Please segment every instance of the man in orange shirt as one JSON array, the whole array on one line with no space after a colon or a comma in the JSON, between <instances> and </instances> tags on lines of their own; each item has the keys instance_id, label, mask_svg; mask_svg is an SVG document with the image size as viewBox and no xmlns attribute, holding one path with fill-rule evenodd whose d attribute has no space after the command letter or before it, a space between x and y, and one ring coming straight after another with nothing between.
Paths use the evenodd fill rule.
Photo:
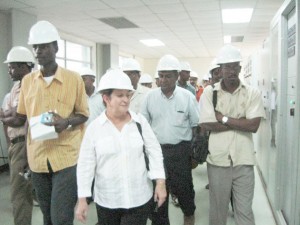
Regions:
<instances>
[{"instance_id":1,"label":"man in orange shirt","mask_svg":"<svg viewBox=\"0 0 300 225\"><path fill-rule=\"evenodd\" d=\"M42 140L32 139L31 128L28 129L27 144L27 153L29 166L32 172L32 181L43 215L44 225L73 225L74 215L74 209L77 199L76 166L81 142L84 130L84 124L87 120L89 115L84 83L79 74L61 67L56 63L55 58L58 51L58 44L57 42L60 38L56 28L52 24L47 21L38 21L30 30L29 40L28 44L32 45L38 63L42 68L23 77L17 113L17 120L21 125L27 118L30 124L32 118L40 115L44 113L49 112L53 115L53 119L45 125L54 127L58 137L54 139Z\"/></svg>"}]
</instances>

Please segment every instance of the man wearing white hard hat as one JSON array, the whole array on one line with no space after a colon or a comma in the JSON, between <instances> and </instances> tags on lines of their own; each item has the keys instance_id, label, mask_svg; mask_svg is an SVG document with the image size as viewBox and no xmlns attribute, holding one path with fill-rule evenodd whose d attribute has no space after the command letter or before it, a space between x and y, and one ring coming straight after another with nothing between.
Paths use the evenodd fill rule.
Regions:
<instances>
[{"instance_id":1,"label":"man wearing white hard hat","mask_svg":"<svg viewBox=\"0 0 300 225\"><path fill-rule=\"evenodd\" d=\"M217 59L214 59L211 63L209 69L209 73L211 76L211 84L214 84L220 81L222 77L221 78L220 68L220 64L219 66L216 62Z\"/></svg>"},{"instance_id":2,"label":"man wearing white hard hat","mask_svg":"<svg viewBox=\"0 0 300 225\"><path fill-rule=\"evenodd\" d=\"M194 87L189 83L190 74L191 70L192 72L190 64L187 62L181 62L181 66L180 64L181 69L179 73L179 77L177 83L178 86L184 88L188 90L194 95L196 95L196 92Z\"/></svg>"},{"instance_id":3,"label":"man wearing white hard hat","mask_svg":"<svg viewBox=\"0 0 300 225\"><path fill-rule=\"evenodd\" d=\"M8 98L7 111L0 111L0 119L4 125L8 125L7 133L11 143L8 151L10 164L10 182L11 200L13 211L14 224L17 225L22 224L27 225L31 225L33 205L32 186L31 181L22 175L29 172L26 150L26 140L25 136L27 132L25 125L16 125L14 116L16 112L16 108L18 105L22 79L26 74L30 73L34 66L35 61L32 52L27 48L20 46L16 46L11 49L8 54L5 62L8 66L8 73L13 81L15 82L11 90L9 100Z\"/></svg>"},{"instance_id":4,"label":"man wearing white hard hat","mask_svg":"<svg viewBox=\"0 0 300 225\"><path fill-rule=\"evenodd\" d=\"M140 77L139 82L140 84L146 87L151 88L152 88L153 79L152 79L151 75L147 74L144 74Z\"/></svg>"},{"instance_id":5,"label":"man wearing white hard hat","mask_svg":"<svg viewBox=\"0 0 300 225\"><path fill-rule=\"evenodd\" d=\"M56 225L60 224L69 225L73 224L74 216L74 210L77 200L76 169L77 161L79 153L79 147L82 139L84 128L84 123L88 120L89 113L84 84L82 79L78 73L63 68L58 65L55 60L58 49L58 44L57 42L60 38L57 30L54 25L47 21L39 21L30 28L28 44L33 46L33 50L38 63L42 68L23 77L17 112L17 119L18 123L22 124L28 119L30 126L28 130L27 141L27 151L29 166L32 172L31 177L43 216L44 224L50 225L51 224ZM39 121L45 125L50 126L55 130L56 134L54 139L33 139L31 134L34 129L35 119L43 115L47 115L48 122Z\"/></svg>"},{"instance_id":6,"label":"man wearing white hard hat","mask_svg":"<svg viewBox=\"0 0 300 225\"><path fill-rule=\"evenodd\" d=\"M88 209L86 198L91 196L91 187L93 178L95 177L94 200L96 205L99 224L112 225L146 225L153 198L153 189L152 180L156 180L156 185L154 189L154 199L157 203L159 207L163 204L166 198L165 175L163 164L163 158L161 148L147 120L141 115L129 110L130 100L132 93L134 89L128 76L119 69L112 69L102 76L100 82L98 89L102 95L106 110L87 127L81 146L77 170L78 196L79 200L76 212L76 218L85 223ZM145 159L146 155L149 160L147 163Z\"/></svg>"},{"instance_id":7,"label":"man wearing white hard hat","mask_svg":"<svg viewBox=\"0 0 300 225\"><path fill-rule=\"evenodd\" d=\"M138 83L140 78L141 69L140 65L137 60L130 58L127 59L123 61L122 68L123 72L128 75L135 91L131 99L130 107L130 111L131 110L135 112L140 112L141 105L145 97L149 90L150 89L143 86Z\"/></svg>"},{"instance_id":8,"label":"man wearing white hard hat","mask_svg":"<svg viewBox=\"0 0 300 225\"><path fill-rule=\"evenodd\" d=\"M221 82L216 83L214 87L209 86L205 89L201 99L202 104L200 110L200 125L207 130L211 131L209 139L209 153L207 159L207 165L209 184L210 207L209 220L209 225L225 225L227 220L228 205L232 195L234 211L234 219L236 224L242 224L253 225L255 224L252 206L254 191L254 176L255 154L252 133L255 133L259 127L260 121L265 115L261 96L259 91L242 83L238 76L241 70L240 63L242 59L240 52L237 48L231 45L225 45L220 51L217 57L217 64L220 65L220 71L222 78ZM217 99L216 108L214 109L212 98L214 89L217 91Z\"/></svg>"},{"instance_id":9,"label":"man wearing white hard hat","mask_svg":"<svg viewBox=\"0 0 300 225\"><path fill-rule=\"evenodd\" d=\"M190 74L190 78L189 80L191 85L195 88L196 96L197 101L199 102L201 94L203 93L203 87L200 85L198 85L198 75L195 71L191 71Z\"/></svg>"},{"instance_id":10,"label":"man wearing white hard hat","mask_svg":"<svg viewBox=\"0 0 300 225\"><path fill-rule=\"evenodd\" d=\"M197 127L199 120L199 113L195 96L189 91L176 85L181 68L178 59L171 55L165 55L158 61L157 69L160 81L160 88L152 89L145 98L141 112L147 119L155 133L162 148L167 176L167 191L171 190L174 195L178 197L178 201L181 209L184 215L184 225L195 225L195 220L194 214L195 208L195 195L192 178L191 157L192 150L191 147L191 141L193 137L193 131ZM152 225L170 224L168 213L168 198L165 203L152 215Z\"/></svg>"},{"instance_id":11,"label":"man wearing white hard hat","mask_svg":"<svg viewBox=\"0 0 300 225\"><path fill-rule=\"evenodd\" d=\"M97 92L95 87L94 84L96 77L96 73L92 70L90 68L84 67L85 68L81 68L79 72L83 80L85 85L85 89L87 96L88 103L90 115L88 120L87 120L85 124L88 125L97 117L98 117L105 108L103 104L102 98L99 92Z\"/></svg>"}]
</instances>

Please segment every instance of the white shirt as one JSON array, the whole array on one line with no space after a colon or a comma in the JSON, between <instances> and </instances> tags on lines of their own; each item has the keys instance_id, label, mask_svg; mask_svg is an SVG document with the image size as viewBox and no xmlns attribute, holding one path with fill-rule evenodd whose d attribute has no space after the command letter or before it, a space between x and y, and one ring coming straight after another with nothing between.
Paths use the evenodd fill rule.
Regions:
<instances>
[{"instance_id":1,"label":"white shirt","mask_svg":"<svg viewBox=\"0 0 300 225\"><path fill-rule=\"evenodd\" d=\"M237 119L242 118L251 119L259 117L261 118L265 118L265 113L260 92L252 87L240 83L239 87L232 93L224 91L221 87L221 83L216 83L214 89L211 85L206 87L201 97L200 123L204 123L217 122L212 101L213 95L213 91L217 89L217 101L216 110L229 117ZM238 130L227 130L229 131L217 132L211 132L209 139L209 153L207 160L208 163L218 166L222 166L226 167L233 163L233 166L242 165L255 165L255 159L254 144L253 142L252 133Z\"/></svg>"},{"instance_id":2,"label":"white shirt","mask_svg":"<svg viewBox=\"0 0 300 225\"><path fill-rule=\"evenodd\" d=\"M77 169L78 197L86 197L91 196L91 191L92 181L95 176L94 197L94 201L101 206L109 208L130 208L140 206L149 201L153 194L152 179L165 179L163 163L163 158L161 148L150 126L145 118L141 115L130 111L132 119L119 131L106 116L105 111L87 127L81 146ZM143 152L143 141L136 125L136 121L141 124L143 136L150 163L150 172L147 171Z\"/></svg>"},{"instance_id":3,"label":"white shirt","mask_svg":"<svg viewBox=\"0 0 300 225\"><path fill-rule=\"evenodd\" d=\"M87 95L89 110L90 114L88 119L85 124L88 125L102 113L105 109L105 107L103 103L102 97L100 93L96 91L96 87L94 91L94 92L90 97Z\"/></svg>"},{"instance_id":4,"label":"white shirt","mask_svg":"<svg viewBox=\"0 0 300 225\"><path fill-rule=\"evenodd\" d=\"M157 88L150 91L146 97L142 106L141 112L146 118L149 122L152 128L158 139L160 144L177 144L183 141L190 141L192 138L192 127L198 126L199 118L199 112L196 99L194 95L189 91L180 87L176 86L172 96L169 98L166 97L161 90L161 88Z\"/></svg>"},{"instance_id":5,"label":"white shirt","mask_svg":"<svg viewBox=\"0 0 300 225\"><path fill-rule=\"evenodd\" d=\"M137 89L135 90L133 95L130 101L130 110L131 110L137 113L140 112L141 106L147 94L151 89L147 87L143 86L139 84L137 85Z\"/></svg>"}]
</instances>

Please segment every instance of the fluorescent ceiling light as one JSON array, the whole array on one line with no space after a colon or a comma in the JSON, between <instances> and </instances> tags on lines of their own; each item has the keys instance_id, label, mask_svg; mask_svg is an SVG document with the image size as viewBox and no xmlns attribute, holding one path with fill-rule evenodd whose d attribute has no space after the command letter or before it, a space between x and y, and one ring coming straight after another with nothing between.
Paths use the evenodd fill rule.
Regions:
<instances>
[{"instance_id":1,"label":"fluorescent ceiling light","mask_svg":"<svg viewBox=\"0 0 300 225\"><path fill-rule=\"evenodd\" d=\"M165 44L159 40L157 39L146 39L144 40L140 40L140 42L141 42L145 45L151 47L160 46L164 46Z\"/></svg>"},{"instance_id":2,"label":"fluorescent ceiling light","mask_svg":"<svg viewBox=\"0 0 300 225\"><path fill-rule=\"evenodd\" d=\"M229 35L225 35L224 38L224 43L227 44L231 43L231 36Z\"/></svg>"},{"instance_id":3,"label":"fluorescent ceiling light","mask_svg":"<svg viewBox=\"0 0 300 225\"><path fill-rule=\"evenodd\" d=\"M237 8L235 9L222 9L222 17L223 23L246 23L250 22L252 16L253 10L253 8Z\"/></svg>"}]
</instances>

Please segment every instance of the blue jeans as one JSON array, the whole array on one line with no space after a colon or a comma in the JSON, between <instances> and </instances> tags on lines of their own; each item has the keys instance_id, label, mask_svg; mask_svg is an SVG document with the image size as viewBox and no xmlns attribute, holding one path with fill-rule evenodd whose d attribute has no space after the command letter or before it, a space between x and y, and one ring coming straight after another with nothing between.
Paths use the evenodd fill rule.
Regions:
<instances>
[{"instance_id":1,"label":"blue jeans","mask_svg":"<svg viewBox=\"0 0 300 225\"><path fill-rule=\"evenodd\" d=\"M39 203L41 210L43 214L44 225L73 225L74 217L74 208L76 204L77 200L77 194L76 171L76 165L53 173L49 164L50 173L32 173L32 181Z\"/></svg>"}]
</instances>

